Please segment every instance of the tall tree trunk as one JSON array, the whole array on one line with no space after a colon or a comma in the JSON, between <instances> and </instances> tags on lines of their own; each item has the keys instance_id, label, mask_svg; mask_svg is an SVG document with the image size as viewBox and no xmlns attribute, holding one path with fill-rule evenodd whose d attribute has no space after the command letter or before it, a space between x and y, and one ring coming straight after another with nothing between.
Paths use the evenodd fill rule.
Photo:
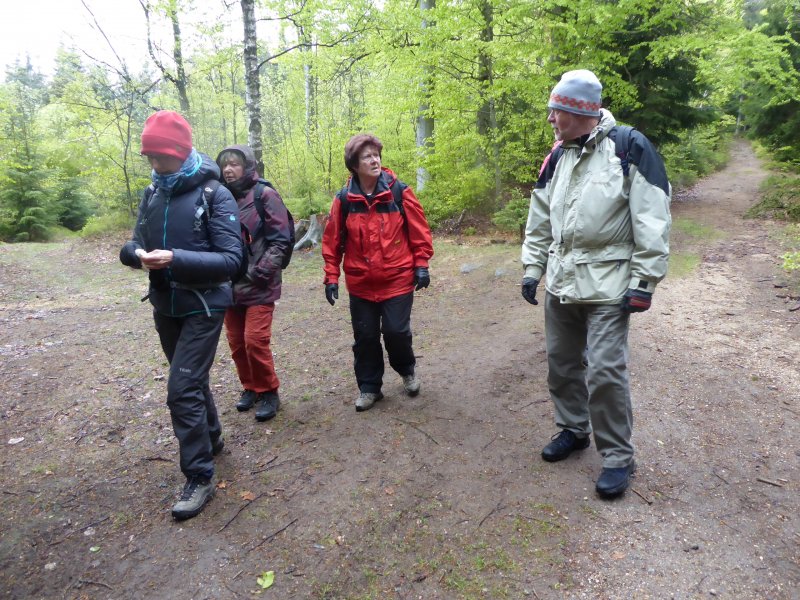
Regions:
<instances>
[{"instance_id":1,"label":"tall tree trunk","mask_svg":"<svg viewBox=\"0 0 800 600\"><path fill-rule=\"evenodd\" d=\"M146 18L147 39L148 53L164 79L175 85L178 95L182 114L190 119L190 105L187 92L188 86L182 54L182 44L178 12L177 0L169 0L166 10L172 24L173 32L173 57L176 67L176 73L171 73L157 56L151 35L151 24L150 15L151 7L149 1L139 0Z\"/></svg>"},{"instance_id":2,"label":"tall tree trunk","mask_svg":"<svg viewBox=\"0 0 800 600\"><path fill-rule=\"evenodd\" d=\"M173 49L173 56L176 67L176 74L174 81L178 94L182 113L188 117L190 116L190 105L187 92L187 83L182 52L182 42L178 12L177 0L171 0L169 6L169 16L172 24L174 48Z\"/></svg>"},{"instance_id":3,"label":"tall tree trunk","mask_svg":"<svg viewBox=\"0 0 800 600\"><path fill-rule=\"evenodd\" d=\"M244 56L246 91L245 101L248 118L248 144L254 152L259 173L264 173L262 137L262 128L260 108L260 82L257 51L257 34L255 12L255 0L241 0L244 30Z\"/></svg>"},{"instance_id":4,"label":"tall tree trunk","mask_svg":"<svg viewBox=\"0 0 800 600\"><path fill-rule=\"evenodd\" d=\"M494 201L498 198L501 192L501 181L496 110L493 94L493 63L490 50L493 39L493 7L490 0L482 0L480 5L484 26L481 33L481 39L483 43L478 53L478 75L479 85L483 99L483 104L477 114L477 128L480 135L487 140L491 150L495 184L494 189ZM487 160L487 156L480 156L479 162Z\"/></svg>"},{"instance_id":5,"label":"tall tree trunk","mask_svg":"<svg viewBox=\"0 0 800 600\"><path fill-rule=\"evenodd\" d=\"M301 49L303 59L304 81L305 109L305 131L307 147L311 147L316 131L317 116L316 103L316 77L312 70L312 41L309 35L300 27L299 34L299 38L305 47Z\"/></svg>"},{"instance_id":6,"label":"tall tree trunk","mask_svg":"<svg viewBox=\"0 0 800 600\"><path fill-rule=\"evenodd\" d=\"M433 152L433 137L435 122L430 113L430 98L432 90L433 76L433 67L427 63L423 68L421 87L423 99L419 107L416 128L416 145L421 161L429 152ZM416 189L418 193L423 190L429 178L429 174L426 168L420 164L417 169L417 180ZM420 8L424 13L435 9L435 0L421 0ZM423 33L435 24L423 15L422 25Z\"/></svg>"}]
</instances>

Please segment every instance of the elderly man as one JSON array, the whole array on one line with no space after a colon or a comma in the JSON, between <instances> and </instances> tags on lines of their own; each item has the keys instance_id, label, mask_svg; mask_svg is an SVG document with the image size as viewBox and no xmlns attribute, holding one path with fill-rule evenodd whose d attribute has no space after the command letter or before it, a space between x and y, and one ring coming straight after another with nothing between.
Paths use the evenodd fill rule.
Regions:
<instances>
[{"instance_id":1,"label":"elderly man","mask_svg":"<svg viewBox=\"0 0 800 600\"><path fill-rule=\"evenodd\" d=\"M628 375L628 333L630 313L649 310L655 287L666 275L669 252L668 240L671 221L669 206L671 192L662 160L646 137L636 130L622 132L610 111L601 108L601 85L594 73L583 69L565 73L550 95L548 120L561 144L552 155L536 183L532 196L521 258L525 270L521 294L530 304L538 304L536 289L545 272L545 327L549 374L547 379L559 431L542 450L542 459L553 463L589 446L591 432L602 458L602 470L595 487L601 498L616 498L626 490L635 467L632 441L632 412ZM622 150L616 140L623 134L627 139Z\"/></svg>"}]
</instances>

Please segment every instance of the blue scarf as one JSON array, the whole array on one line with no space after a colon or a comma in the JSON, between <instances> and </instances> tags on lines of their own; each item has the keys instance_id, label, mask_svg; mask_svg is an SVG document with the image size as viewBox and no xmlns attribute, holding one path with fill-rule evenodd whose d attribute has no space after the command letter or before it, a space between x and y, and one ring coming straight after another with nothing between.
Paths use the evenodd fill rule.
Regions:
<instances>
[{"instance_id":1,"label":"blue scarf","mask_svg":"<svg viewBox=\"0 0 800 600\"><path fill-rule=\"evenodd\" d=\"M202 164L202 157L193 147L191 152L178 171L175 173L163 175L156 173L154 169L151 173L151 178L154 185L165 192L170 194L184 178L189 178L198 172Z\"/></svg>"}]
</instances>

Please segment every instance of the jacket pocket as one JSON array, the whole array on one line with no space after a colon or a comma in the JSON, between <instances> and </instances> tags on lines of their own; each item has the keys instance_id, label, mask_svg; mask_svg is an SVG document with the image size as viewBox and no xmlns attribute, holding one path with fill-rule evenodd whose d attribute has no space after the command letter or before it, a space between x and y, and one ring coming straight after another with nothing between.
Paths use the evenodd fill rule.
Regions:
<instances>
[{"instance_id":1,"label":"jacket pocket","mask_svg":"<svg viewBox=\"0 0 800 600\"><path fill-rule=\"evenodd\" d=\"M381 232L380 241L384 264L388 268L404 268L412 264L413 261L407 239L407 235L402 216L398 213L390 213L390 217L382 220L381 227ZM396 216L399 218L391 218Z\"/></svg>"},{"instance_id":2,"label":"jacket pocket","mask_svg":"<svg viewBox=\"0 0 800 600\"><path fill-rule=\"evenodd\" d=\"M618 300L625 293L630 277L630 258L632 254L632 245L626 244L619 244L596 249L584 249L575 251L575 289L576 299L580 301L600 302Z\"/></svg>"}]
</instances>

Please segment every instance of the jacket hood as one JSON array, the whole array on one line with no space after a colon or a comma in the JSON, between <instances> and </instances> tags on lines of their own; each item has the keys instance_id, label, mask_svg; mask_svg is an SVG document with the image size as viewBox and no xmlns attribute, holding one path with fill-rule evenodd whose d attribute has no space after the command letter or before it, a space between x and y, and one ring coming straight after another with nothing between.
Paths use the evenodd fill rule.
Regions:
<instances>
[{"instance_id":1,"label":"jacket hood","mask_svg":"<svg viewBox=\"0 0 800 600\"><path fill-rule=\"evenodd\" d=\"M612 113L606 109L600 109L600 120L598 124L594 129L590 138L595 137L598 142L605 138L613 127L615 127L617 123Z\"/></svg>"},{"instance_id":2,"label":"jacket hood","mask_svg":"<svg viewBox=\"0 0 800 600\"><path fill-rule=\"evenodd\" d=\"M245 195L248 190L255 185L259 178L256 168L256 161L254 152L248 145L232 145L223 149L217 156L217 165L220 171L220 179L225 187L227 187L233 194L237 198ZM221 172L223 167L219 163L222 154L230 151L236 152L241 155L244 161L244 174L238 179L229 183L225 182Z\"/></svg>"},{"instance_id":3,"label":"jacket hood","mask_svg":"<svg viewBox=\"0 0 800 600\"><path fill-rule=\"evenodd\" d=\"M218 166L210 157L202 153L199 153L202 160L199 170L190 177L181 179L173 191L173 195L178 194L199 186L205 182L212 179L219 179L220 173Z\"/></svg>"}]
</instances>

